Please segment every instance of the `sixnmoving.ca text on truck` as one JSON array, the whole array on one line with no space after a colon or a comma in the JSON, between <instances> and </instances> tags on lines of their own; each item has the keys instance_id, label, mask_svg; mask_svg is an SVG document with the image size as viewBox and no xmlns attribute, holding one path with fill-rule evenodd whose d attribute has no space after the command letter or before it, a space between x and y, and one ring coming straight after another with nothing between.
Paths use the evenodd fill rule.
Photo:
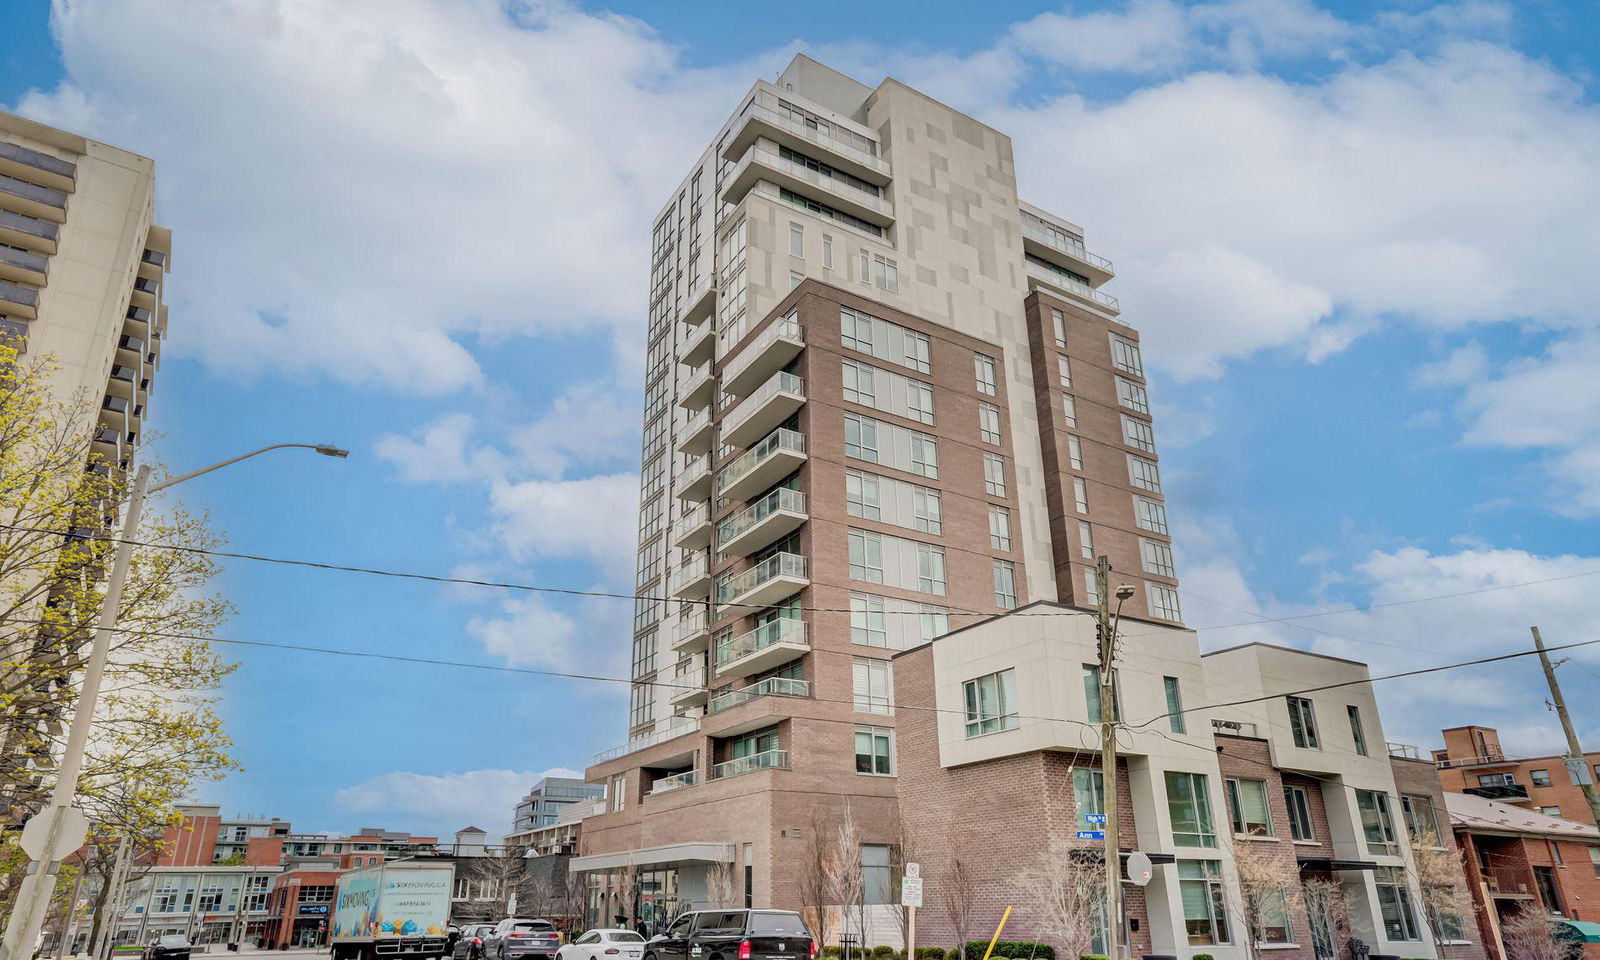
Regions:
<instances>
[{"instance_id":1,"label":"sixnmoving.ca text on truck","mask_svg":"<svg viewBox=\"0 0 1600 960\"><path fill-rule=\"evenodd\" d=\"M446 948L448 919L454 876L453 865L410 861L399 861L347 872L339 876L331 937L332 960L373 960L384 957L426 958L443 956Z\"/></svg>"}]
</instances>

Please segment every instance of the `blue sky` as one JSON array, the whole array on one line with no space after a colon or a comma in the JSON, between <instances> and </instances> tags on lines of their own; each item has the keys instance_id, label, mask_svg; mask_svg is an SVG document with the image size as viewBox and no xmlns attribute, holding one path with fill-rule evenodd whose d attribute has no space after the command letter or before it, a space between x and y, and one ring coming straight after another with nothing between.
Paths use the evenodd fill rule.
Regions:
<instances>
[{"instance_id":1,"label":"blue sky","mask_svg":"<svg viewBox=\"0 0 1600 960\"><path fill-rule=\"evenodd\" d=\"M351 0L314 3L71 0L0 7L0 104L157 158L161 218L175 229L172 338L152 408L161 458L180 468L281 439L331 441L353 449L348 462L280 454L198 481L182 493L244 552L628 592L631 574L646 240L650 216L744 89L803 49L870 83L892 73L1013 134L1024 195L1087 228L1091 246L1119 264L1114 289L1147 343L1188 617L1209 649L1262 638L1370 660L1385 669L1512 649L1539 622L1551 642L1591 639L1600 619L1596 535L1600 503L1600 283L1589 260L1600 241L1600 117L1592 79L1600 19L1591 3L1313 3L1303 0L1041 4L813 3L802 22L747 3L506 6L487 0ZM542 769L576 767L623 738L623 703L616 686L243 648L223 702L246 771L203 792L230 809L272 812L311 829L504 827L511 799ZM612 675L626 672L627 603L581 602L235 562L220 583L240 612L221 635ZM1388 738L1431 746L1445 724L1497 722L1515 751L1556 748L1534 664L1380 689ZM1574 704L1600 693L1600 655L1583 653L1561 672ZM1370 610L1245 628L1227 623L1369 604Z\"/></svg>"}]
</instances>

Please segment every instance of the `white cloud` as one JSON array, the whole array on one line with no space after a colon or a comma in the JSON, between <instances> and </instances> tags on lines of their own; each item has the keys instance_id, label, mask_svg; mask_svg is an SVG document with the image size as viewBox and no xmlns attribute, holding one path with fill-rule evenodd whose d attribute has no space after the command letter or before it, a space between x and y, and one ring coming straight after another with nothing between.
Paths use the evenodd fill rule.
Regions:
<instances>
[{"instance_id":1,"label":"white cloud","mask_svg":"<svg viewBox=\"0 0 1600 960\"><path fill-rule=\"evenodd\" d=\"M161 219L175 229L174 346L227 371L307 370L336 378L430 392L477 383L482 375L460 336L473 330L496 335L634 327L645 295L648 219L750 79L748 69L693 70L644 23L613 14L588 15L569 3L486 0L244 0L196 5L149 0L57 0L54 23L68 78L60 89L24 96L19 110L155 157L158 167Z\"/></svg>"},{"instance_id":2,"label":"white cloud","mask_svg":"<svg viewBox=\"0 0 1600 960\"><path fill-rule=\"evenodd\" d=\"M484 478L499 472L498 460L490 451L469 448L468 444L476 425L473 417L463 413L441 415L408 437L389 433L381 435L373 447L377 456L394 464L402 480L415 484L454 483Z\"/></svg>"},{"instance_id":3,"label":"white cloud","mask_svg":"<svg viewBox=\"0 0 1600 960\"><path fill-rule=\"evenodd\" d=\"M1443 358L1419 366L1413 373L1413 382L1420 387L1460 386L1482 380L1488 370L1489 362L1487 353L1480 343L1472 341L1453 350Z\"/></svg>"},{"instance_id":4,"label":"white cloud","mask_svg":"<svg viewBox=\"0 0 1600 960\"><path fill-rule=\"evenodd\" d=\"M488 831L492 839L511 829L511 810L540 777L581 777L581 772L559 767L537 772L503 769L485 769L443 774L428 774L412 772L390 772L338 790L334 795L334 806L350 812L379 816L391 822L404 822L409 829L424 836L431 830L447 843L455 831L473 825Z\"/></svg>"},{"instance_id":5,"label":"white cloud","mask_svg":"<svg viewBox=\"0 0 1600 960\"><path fill-rule=\"evenodd\" d=\"M639 453L640 398L636 391L621 392L616 388L596 381L571 385L537 418L512 430L508 441L517 454L522 466L540 476L561 476L574 466L594 466L626 461L636 466Z\"/></svg>"},{"instance_id":6,"label":"white cloud","mask_svg":"<svg viewBox=\"0 0 1600 960\"><path fill-rule=\"evenodd\" d=\"M630 582L637 537L638 475L616 474L568 480L530 480L497 483L490 492L490 507L495 516L494 528L508 554L513 558L554 557L588 558L600 563L610 582Z\"/></svg>"},{"instance_id":7,"label":"white cloud","mask_svg":"<svg viewBox=\"0 0 1600 960\"><path fill-rule=\"evenodd\" d=\"M610 597L585 597L560 610L545 595L512 596L501 601L496 615L473 617L467 631L481 642L485 649L513 666L555 670L608 679L591 681L584 687L585 693L605 697L621 696L627 692L627 678L627 645L619 640L629 635L633 606L629 600Z\"/></svg>"}]
</instances>

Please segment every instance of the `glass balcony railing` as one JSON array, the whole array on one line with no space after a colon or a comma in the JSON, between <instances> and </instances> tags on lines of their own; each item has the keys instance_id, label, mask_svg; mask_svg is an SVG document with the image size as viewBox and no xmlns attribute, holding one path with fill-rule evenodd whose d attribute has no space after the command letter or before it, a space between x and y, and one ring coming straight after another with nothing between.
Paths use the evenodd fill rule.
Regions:
<instances>
[{"instance_id":1,"label":"glass balcony railing","mask_svg":"<svg viewBox=\"0 0 1600 960\"><path fill-rule=\"evenodd\" d=\"M704 693L706 688L706 672L703 664L688 669L660 682L667 690L669 699L678 699Z\"/></svg>"},{"instance_id":2,"label":"glass balcony railing","mask_svg":"<svg viewBox=\"0 0 1600 960\"><path fill-rule=\"evenodd\" d=\"M1095 289L1084 283L1070 276L1064 271L1051 265L1029 257L1025 262L1026 271L1033 276L1083 299L1107 308L1114 312L1121 312L1118 299Z\"/></svg>"},{"instance_id":3,"label":"glass balcony railing","mask_svg":"<svg viewBox=\"0 0 1600 960\"><path fill-rule=\"evenodd\" d=\"M804 342L803 328L794 316L790 315L772 323L740 351L738 355L730 360L726 358L723 374L724 383L730 383L738 379L745 369L764 354L767 348L780 339ZM736 341L724 339L722 346L724 351L731 349Z\"/></svg>"},{"instance_id":4,"label":"glass balcony railing","mask_svg":"<svg viewBox=\"0 0 1600 960\"><path fill-rule=\"evenodd\" d=\"M806 447L804 434L785 428L779 428L770 434L754 447L718 471L717 486L719 492L727 490L773 456L783 451L804 455Z\"/></svg>"},{"instance_id":5,"label":"glass balcony railing","mask_svg":"<svg viewBox=\"0 0 1600 960\"><path fill-rule=\"evenodd\" d=\"M1022 219L1022 228L1024 235L1078 259L1102 268L1108 272L1114 272L1112 262L1105 258L1088 252L1083 244L1066 235L1045 226L1040 222L1035 222L1025 214Z\"/></svg>"},{"instance_id":6,"label":"glass balcony railing","mask_svg":"<svg viewBox=\"0 0 1600 960\"><path fill-rule=\"evenodd\" d=\"M708 557L703 553L699 553L672 572L668 582L669 586L669 592L676 594L688 584L708 576Z\"/></svg>"},{"instance_id":7,"label":"glass balcony railing","mask_svg":"<svg viewBox=\"0 0 1600 960\"><path fill-rule=\"evenodd\" d=\"M789 765L787 750L770 750L764 752L743 757L717 764L712 767L710 779L722 779L767 769L788 769Z\"/></svg>"},{"instance_id":8,"label":"glass balcony railing","mask_svg":"<svg viewBox=\"0 0 1600 960\"><path fill-rule=\"evenodd\" d=\"M728 577L717 584L715 601L719 604L730 603L744 594L780 577L804 579L807 575L807 559L803 555L788 553L778 553L762 561L749 569Z\"/></svg>"},{"instance_id":9,"label":"glass balcony railing","mask_svg":"<svg viewBox=\"0 0 1600 960\"><path fill-rule=\"evenodd\" d=\"M630 739L627 743L596 754L593 762L601 763L686 734L698 729L699 719L692 717L673 717L649 733Z\"/></svg>"},{"instance_id":10,"label":"glass balcony railing","mask_svg":"<svg viewBox=\"0 0 1600 960\"><path fill-rule=\"evenodd\" d=\"M739 513L720 522L717 527L717 542L720 549L779 510L806 514L806 496L798 491L785 488L772 491Z\"/></svg>"},{"instance_id":11,"label":"glass balcony railing","mask_svg":"<svg viewBox=\"0 0 1600 960\"><path fill-rule=\"evenodd\" d=\"M682 618L676 627L675 636L676 642L682 643L690 638L706 632L709 627L709 619L702 608L689 616Z\"/></svg>"},{"instance_id":12,"label":"glass balcony railing","mask_svg":"<svg viewBox=\"0 0 1600 960\"><path fill-rule=\"evenodd\" d=\"M691 770L661 778L652 782L649 794L653 795L695 785L699 782L697 772Z\"/></svg>"},{"instance_id":13,"label":"glass balcony railing","mask_svg":"<svg viewBox=\"0 0 1600 960\"><path fill-rule=\"evenodd\" d=\"M856 145L835 137L813 125L806 123L803 119L782 113L758 101L752 101L745 113L804 139L817 144L873 170L888 175L890 168L886 160Z\"/></svg>"},{"instance_id":14,"label":"glass balcony railing","mask_svg":"<svg viewBox=\"0 0 1600 960\"><path fill-rule=\"evenodd\" d=\"M801 620L784 618L770 622L739 636L728 639L719 644L716 651L716 664L718 668L782 642L794 644L807 644L807 623Z\"/></svg>"},{"instance_id":15,"label":"glass balcony railing","mask_svg":"<svg viewBox=\"0 0 1600 960\"><path fill-rule=\"evenodd\" d=\"M735 432L775 397L782 394L805 398L805 381L792 373L781 371L775 374L724 416L722 426L724 436ZM788 406L792 410L792 401Z\"/></svg>"},{"instance_id":16,"label":"glass balcony railing","mask_svg":"<svg viewBox=\"0 0 1600 960\"><path fill-rule=\"evenodd\" d=\"M714 714L764 696L809 697L809 681L780 677L770 677L742 689L725 691L710 698L707 708L707 714Z\"/></svg>"}]
</instances>

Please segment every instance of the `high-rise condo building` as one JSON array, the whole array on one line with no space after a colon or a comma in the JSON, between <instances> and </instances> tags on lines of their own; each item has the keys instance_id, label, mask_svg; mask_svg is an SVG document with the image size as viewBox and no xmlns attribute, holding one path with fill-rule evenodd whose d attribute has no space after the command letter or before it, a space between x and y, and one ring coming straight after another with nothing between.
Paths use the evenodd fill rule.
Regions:
<instances>
[{"instance_id":1,"label":"high-rise condo building","mask_svg":"<svg viewBox=\"0 0 1600 960\"><path fill-rule=\"evenodd\" d=\"M890 656L958 627L1035 600L1092 608L1095 556L1109 556L1118 581L1139 587L1123 616L1178 624L1178 595L1138 333L1105 289L1113 264L1088 250L1080 227L1019 199L1010 137L890 78L872 89L801 55L773 82L756 82L666 204L653 225L638 568L628 743L598 757L587 778L608 788L606 813L586 819L575 869L589 872L593 917L651 916L687 903L797 907L820 823L854 822L866 870L887 869L895 817L895 718Z\"/></svg>"}]
</instances>

